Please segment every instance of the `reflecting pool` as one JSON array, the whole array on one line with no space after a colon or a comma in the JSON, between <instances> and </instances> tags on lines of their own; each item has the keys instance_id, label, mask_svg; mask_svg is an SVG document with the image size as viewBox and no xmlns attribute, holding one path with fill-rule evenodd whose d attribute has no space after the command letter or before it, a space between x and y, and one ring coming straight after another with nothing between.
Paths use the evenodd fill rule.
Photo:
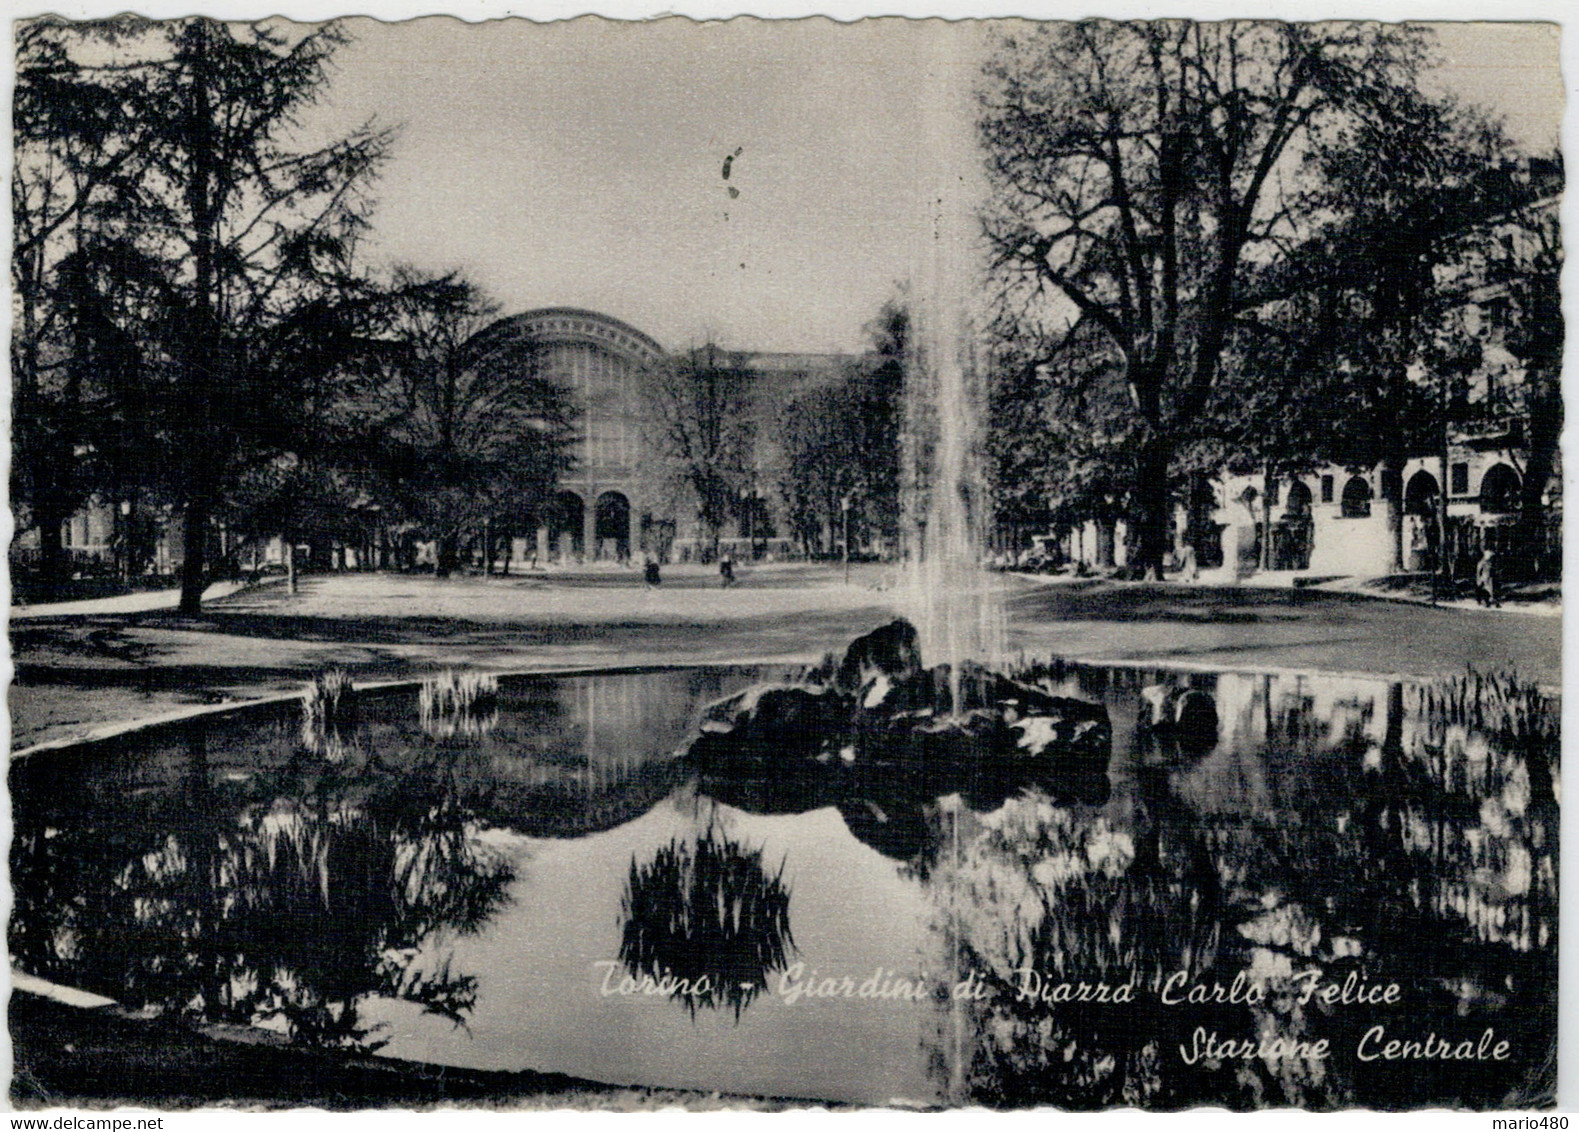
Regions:
<instances>
[{"instance_id":1,"label":"reflecting pool","mask_svg":"<svg viewBox=\"0 0 1579 1132\"><path fill-rule=\"evenodd\" d=\"M1435 684L1257 674L1202 675L1066 666L1037 674L1048 690L1105 704L1114 739L1105 798L1058 797L1036 781L936 789L804 769L697 773L681 754L704 705L782 672L736 667L506 680L480 713L442 719L411 690L361 696L356 718L330 735L307 733L295 704L245 710L13 761L12 964L30 974L146 1008L277 1029L299 1042L477 1068L556 1070L606 1082L863 1103L1177 1107L1191 1104L1409 1107L1538 1104L1555 1086L1559 766L1555 702L1476 678ZM1147 686L1192 687L1216 700L1218 739L1183 750L1146 727Z\"/></svg>"}]
</instances>

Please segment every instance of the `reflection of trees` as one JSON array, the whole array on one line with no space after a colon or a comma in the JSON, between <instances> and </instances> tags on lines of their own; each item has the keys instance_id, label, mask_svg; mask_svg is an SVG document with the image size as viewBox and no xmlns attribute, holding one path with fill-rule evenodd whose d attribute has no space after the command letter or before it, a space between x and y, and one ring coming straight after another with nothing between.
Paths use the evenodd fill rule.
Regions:
<instances>
[{"instance_id":1,"label":"reflection of trees","mask_svg":"<svg viewBox=\"0 0 1579 1132\"><path fill-rule=\"evenodd\" d=\"M1139 838L1112 827L1101 814L1054 805L1044 797L1028 794L973 822L975 829L960 838L958 851L936 867L931 880L943 906L941 924L961 978L973 971L989 993L973 1006L972 1030L979 1036L966 1065L958 1066L966 1095L949 1099L1013 1107L1040 1103L1083 1109L1129 1104L1163 1107L1246 1099L1232 1071L1185 1074L1175 1048L1196 1025L1238 1027L1242 1017L1234 1007L1200 1008L1188 1013L1158 1009L1157 994L1172 971L1207 980L1221 967L1223 911L1215 872L1199 841L1185 831L1158 824ZM1133 1002L1044 1003L1035 995L1060 983L1135 987Z\"/></svg>"},{"instance_id":2,"label":"reflection of trees","mask_svg":"<svg viewBox=\"0 0 1579 1132\"><path fill-rule=\"evenodd\" d=\"M187 775L181 789L153 789L129 798L113 789L117 769L80 752L12 769L12 786L17 802L11 872L17 900L9 937L17 964L38 975L106 994L133 1008L151 1006L240 1023L283 1022L297 1038L322 1044L375 1048L382 1042L360 1018L359 1001L373 995L402 999L460 1023L474 1001L475 979L450 971L448 958L423 959L442 932L475 932L502 903L512 870L477 840L469 811L430 776L395 777L329 771L307 784L261 774L241 784L216 779L208 765L203 722L189 730ZM107 776L105 788L89 796L60 796L62 782L90 772Z\"/></svg>"},{"instance_id":3,"label":"reflection of trees","mask_svg":"<svg viewBox=\"0 0 1579 1132\"><path fill-rule=\"evenodd\" d=\"M1081 1108L1126 1102L1161 1108L1187 1103L1507 1107L1550 1098L1556 1023L1556 706L1510 684L1473 677L1420 688L1381 685L1328 697L1329 726L1313 726L1261 685L1265 743L1254 751L1265 787L1247 792L1226 752L1211 765L1163 775L1138 774L1121 788L1124 819L1020 798L979 822L961 820L929 883L958 968L986 974L990 997L968 1004L973 1044L958 1053L940 1040L937 1064L971 1100L1008 1105L1048 1103ZM1269 991L1261 1005L1165 1008L1148 992L1134 1005L1019 1002L1015 971L1032 966L1047 980L1151 983L1174 968L1227 987L1239 972ZM1478 1037L1489 1026L1512 1046L1509 1061L1358 1061L1354 1051L1365 1031L1379 1023L1391 1038ZM1246 1061L1222 1068L1184 1065L1177 1050L1198 1025L1227 1039L1329 1039L1329 1060ZM1350 974L1372 985L1400 984L1397 1005L1331 1006L1297 1001L1302 977L1340 983Z\"/></svg>"},{"instance_id":4,"label":"reflection of trees","mask_svg":"<svg viewBox=\"0 0 1579 1132\"><path fill-rule=\"evenodd\" d=\"M763 864L761 849L749 850L710 822L694 841L673 839L645 863L633 857L622 905L623 926L620 957L629 972L639 978L683 980L685 986L672 995L693 1013L698 1008L731 1007L736 1018L766 988L769 976L782 970L794 946L788 918L789 890L783 879L783 863L771 876Z\"/></svg>"},{"instance_id":5,"label":"reflection of trees","mask_svg":"<svg viewBox=\"0 0 1579 1132\"><path fill-rule=\"evenodd\" d=\"M458 1021L471 1009L476 982L449 962L445 936L479 929L503 902L512 871L478 837L479 828L507 827L536 836L577 837L631 821L672 791L685 775L670 756L685 736L694 707L752 675L723 669L512 682L500 690L500 722L486 733L429 735L413 694L362 695L356 717L334 716L335 727L302 727L294 717L252 712L15 763L10 770L16 825L11 858L16 904L9 931L14 961L34 975L100 992L127 1003L235 1022L270 1022L318 1043L376 1047L365 1000L373 995L404 1000Z\"/></svg>"}]
</instances>

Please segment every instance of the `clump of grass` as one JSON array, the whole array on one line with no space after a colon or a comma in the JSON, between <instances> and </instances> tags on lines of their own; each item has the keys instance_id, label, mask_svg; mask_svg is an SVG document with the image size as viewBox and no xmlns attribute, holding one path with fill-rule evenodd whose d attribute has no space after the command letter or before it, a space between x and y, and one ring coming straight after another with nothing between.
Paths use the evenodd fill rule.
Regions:
<instances>
[{"instance_id":1,"label":"clump of grass","mask_svg":"<svg viewBox=\"0 0 1579 1132\"><path fill-rule=\"evenodd\" d=\"M498 680L492 674L471 672L463 673L447 670L437 675L425 679L419 691L419 711L423 730L434 737L443 738L455 735L472 736L484 734L498 722Z\"/></svg>"},{"instance_id":2,"label":"clump of grass","mask_svg":"<svg viewBox=\"0 0 1579 1132\"><path fill-rule=\"evenodd\" d=\"M1516 673L1505 671L1484 673L1471 668L1462 676L1434 681L1420 689L1420 708L1430 721L1445 724L1459 724L1521 744L1540 744L1556 739L1559 733L1559 716L1554 699L1531 684L1521 682Z\"/></svg>"},{"instance_id":3,"label":"clump of grass","mask_svg":"<svg viewBox=\"0 0 1579 1132\"><path fill-rule=\"evenodd\" d=\"M333 762L342 761L352 749L351 737L357 726L359 715L357 692L348 673L338 668L323 671L309 683L303 692L301 736L303 744L310 750Z\"/></svg>"}]
</instances>

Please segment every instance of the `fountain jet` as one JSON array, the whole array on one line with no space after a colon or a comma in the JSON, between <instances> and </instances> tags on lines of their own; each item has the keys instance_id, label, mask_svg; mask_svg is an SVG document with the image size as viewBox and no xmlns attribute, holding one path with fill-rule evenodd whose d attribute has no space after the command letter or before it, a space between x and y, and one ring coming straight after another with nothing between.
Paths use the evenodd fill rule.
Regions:
<instances>
[{"instance_id":1,"label":"fountain jet","mask_svg":"<svg viewBox=\"0 0 1579 1132\"><path fill-rule=\"evenodd\" d=\"M979 302L985 278L975 208L981 199L980 166L968 76L974 74L976 38L967 27L951 25L928 38L927 83L922 126L931 148L932 166L921 178L927 194L920 210L927 222L918 237L915 294L916 345L906 362L905 524L907 571L907 613L920 631L922 654L949 665L956 681L965 659L1001 670L1006 652L1005 620L998 579L982 567L990 507L983 458L986 388L976 341Z\"/></svg>"}]
</instances>

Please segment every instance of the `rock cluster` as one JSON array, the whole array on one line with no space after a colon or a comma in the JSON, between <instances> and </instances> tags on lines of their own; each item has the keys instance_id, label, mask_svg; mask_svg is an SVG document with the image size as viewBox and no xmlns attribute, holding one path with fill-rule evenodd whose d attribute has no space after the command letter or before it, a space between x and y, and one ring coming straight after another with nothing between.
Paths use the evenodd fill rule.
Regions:
<instances>
[{"instance_id":1,"label":"rock cluster","mask_svg":"<svg viewBox=\"0 0 1579 1132\"><path fill-rule=\"evenodd\" d=\"M1196 759L1211 751L1218 742L1219 721L1214 700L1205 692L1175 685L1153 684L1140 691L1140 717L1138 722L1139 754L1143 762L1152 763L1186 762Z\"/></svg>"},{"instance_id":2,"label":"rock cluster","mask_svg":"<svg viewBox=\"0 0 1579 1132\"><path fill-rule=\"evenodd\" d=\"M892 826L919 804L953 793L978 812L991 810L1024 787L1035 786L1070 801L1099 801L1107 796L1112 729L1104 706L1053 694L967 662L956 675L947 665L923 668L915 627L900 619L855 640L837 663L831 658L800 682L758 685L709 706L687 753L708 794L759 812L796 812L836 804L851 825ZM898 829L873 829L873 835L896 834Z\"/></svg>"}]
</instances>

